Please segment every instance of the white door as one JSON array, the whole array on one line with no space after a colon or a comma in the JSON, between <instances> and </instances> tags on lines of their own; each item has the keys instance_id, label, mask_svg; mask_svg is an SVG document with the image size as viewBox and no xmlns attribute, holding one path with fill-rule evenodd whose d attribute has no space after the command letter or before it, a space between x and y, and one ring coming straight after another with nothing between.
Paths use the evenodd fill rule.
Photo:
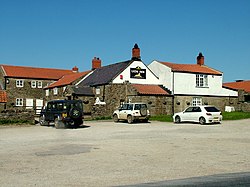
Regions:
<instances>
[{"instance_id":1,"label":"white door","mask_svg":"<svg viewBox=\"0 0 250 187\"><path fill-rule=\"evenodd\" d=\"M33 104L34 106L33 102L33 99L30 99L26 98L26 109L33 109Z\"/></svg>"},{"instance_id":2,"label":"white door","mask_svg":"<svg viewBox=\"0 0 250 187\"><path fill-rule=\"evenodd\" d=\"M40 114L41 110L43 106L43 100L41 99L36 99L36 114Z\"/></svg>"}]
</instances>

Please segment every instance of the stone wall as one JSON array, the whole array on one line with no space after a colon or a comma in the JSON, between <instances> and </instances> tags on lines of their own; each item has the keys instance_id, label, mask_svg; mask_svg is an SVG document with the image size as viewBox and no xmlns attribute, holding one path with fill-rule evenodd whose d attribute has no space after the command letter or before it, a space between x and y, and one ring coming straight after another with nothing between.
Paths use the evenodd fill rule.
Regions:
<instances>
[{"instance_id":1,"label":"stone wall","mask_svg":"<svg viewBox=\"0 0 250 187\"><path fill-rule=\"evenodd\" d=\"M34 111L28 111L12 110L3 110L2 112L1 110L0 116L0 120L9 120L13 121L20 120L24 121L25 120L32 122L36 123L35 122L35 115Z\"/></svg>"},{"instance_id":2,"label":"stone wall","mask_svg":"<svg viewBox=\"0 0 250 187\"><path fill-rule=\"evenodd\" d=\"M100 94L97 94L96 97L99 97L101 101L105 101L106 105L97 105L93 106L92 115L93 116L112 116L114 110L116 110L122 103L127 102L142 102L147 104L150 111L151 115L170 114L172 113L172 97L170 96L156 95L155 96L149 95L138 95L138 94L134 88L129 83L126 83L122 84L111 84L99 87L98 87L100 90Z\"/></svg>"},{"instance_id":3,"label":"stone wall","mask_svg":"<svg viewBox=\"0 0 250 187\"><path fill-rule=\"evenodd\" d=\"M10 83L6 84L6 90L8 98L7 109L12 109L15 107L16 103L16 98L22 98L23 100L23 107L17 107L21 110L24 110L26 107L26 99L33 99L34 103L33 104L34 107L36 103L35 102L36 99L44 99L45 97L45 91L41 88L32 88L31 86L31 82L36 79L21 79L24 80L24 86L22 87L16 87L16 80L21 80L19 79L9 78L9 82ZM51 83L51 80L35 80L38 81L42 81L43 87L47 85L49 83Z\"/></svg>"},{"instance_id":4,"label":"stone wall","mask_svg":"<svg viewBox=\"0 0 250 187\"><path fill-rule=\"evenodd\" d=\"M221 111L225 111L225 106L234 106L235 108L237 107L238 99L237 97L222 97L216 96L218 97L206 96L175 96L174 99L174 112L178 112L182 111L189 106L193 105L192 104L192 101L194 97L201 97L202 99L202 104L205 105L213 105L220 109Z\"/></svg>"}]
</instances>

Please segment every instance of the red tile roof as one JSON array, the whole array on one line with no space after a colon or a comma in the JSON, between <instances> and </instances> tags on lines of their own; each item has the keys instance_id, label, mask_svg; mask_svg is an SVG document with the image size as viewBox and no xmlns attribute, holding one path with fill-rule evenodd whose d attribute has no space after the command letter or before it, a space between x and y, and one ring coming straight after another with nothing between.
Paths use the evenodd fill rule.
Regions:
<instances>
[{"instance_id":1,"label":"red tile roof","mask_svg":"<svg viewBox=\"0 0 250 187\"><path fill-rule=\"evenodd\" d=\"M54 83L53 83L47 87L45 88L51 88L64 86L72 84L73 82L80 78L85 76L92 71L85 71L87 72L75 73L65 75L60 79Z\"/></svg>"},{"instance_id":2,"label":"red tile roof","mask_svg":"<svg viewBox=\"0 0 250 187\"><path fill-rule=\"evenodd\" d=\"M139 94L150 95L169 95L169 93L159 86L157 85L148 85L136 84L132 84L132 86L136 89Z\"/></svg>"},{"instance_id":3,"label":"red tile roof","mask_svg":"<svg viewBox=\"0 0 250 187\"><path fill-rule=\"evenodd\" d=\"M73 71L71 70L54 69L46 68L39 68L31 67L17 66L5 65L1 65L2 68L4 72L4 76L10 77L21 78L31 78L44 79L48 79L57 80L63 76L67 74L73 73Z\"/></svg>"},{"instance_id":4,"label":"red tile roof","mask_svg":"<svg viewBox=\"0 0 250 187\"><path fill-rule=\"evenodd\" d=\"M250 80L246 80L248 81L233 82L223 83L223 87L234 89L239 90L243 90L247 92L250 92Z\"/></svg>"},{"instance_id":5,"label":"red tile roof","mask_svg":"<svg viewBox=\"0 0 250 187\"><path fill-rule=\"evenodd\" d=\"M167 62L160 62L160 63L169 67L173 70L171 71L178 72L182 72L199 73L209 74L218 75L222 75L222 72L216 70L204 65L192 64L178 64Z\"/></svg>"},{"instance_id":6,"label":"red tile roof","mask_svg":"<svg viewBox=\"0 0 250 187\"><path fill-rule=\"evenodd\" d=\"M0 90L0 103L6 103L7 101L7 95L6 91L2 90Z\"/></svg>"}]
</instances>

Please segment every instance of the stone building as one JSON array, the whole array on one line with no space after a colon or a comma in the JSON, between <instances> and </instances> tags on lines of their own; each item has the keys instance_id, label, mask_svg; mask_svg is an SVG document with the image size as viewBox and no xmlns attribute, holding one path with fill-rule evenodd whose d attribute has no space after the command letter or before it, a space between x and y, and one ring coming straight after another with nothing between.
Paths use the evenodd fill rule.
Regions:
<instances>
[{"instance_id":1,"label":"stone building","mask_svg":"<svg viewBox=\"0 0 250 187\"><path fill-rule=\"evenodd\" d=\"M223 87L237 91L238 91L238 102L236 106L236 110L241 111L250 112L250 80L238 80L235 82L231 82L225 83L224 82Z\"/></svg>"},{"instance_id":2,"label":"stone building","mask_svg":"<svg viewBox=\"0 0 250 187\"><path fill-rule=\"evenodd\" d=\"M6 93L8 98L8 102L6 104L4 108L7 109L30 110L39 109L44 105L45 99L45 93L43 89L45 87L58 80L65 75L75 73L75 69L76 67L71 70L54 69L46 68L40 68L20 66L2 65L0 67L0 84L2 88Z\"/></svg>"}]
</instances>

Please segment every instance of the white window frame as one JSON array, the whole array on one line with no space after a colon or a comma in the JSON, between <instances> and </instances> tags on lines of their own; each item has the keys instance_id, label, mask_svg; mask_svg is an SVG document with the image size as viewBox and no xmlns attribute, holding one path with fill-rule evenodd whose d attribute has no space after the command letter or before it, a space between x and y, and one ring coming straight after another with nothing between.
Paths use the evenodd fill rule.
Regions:
<instances>
[{"instance_id":1,"label":"white window frame","mask_svg":"<svg viewBox=\"0 0 250 187\"><path fill-rule=\"evenodd\" d=\"M196 87L202 87L200 88L208 87L208 75L202 74L196 74Z\"/></svg>"},{"instance_id":2,"label":"white window frame","mask_svg":"<svg viewBox=\"0 0 250 187\"><path fill-rule=\"evenodd\" d=\"M63 92L65 92L65 91L67 87L68 86L64 86L63 88Z\"/></svg>"},{"instance_id":3,"label":"white window frame","mask_svg":"<svg viewBox=\"0 0 250 187\"><path fill-rule=\"evenodd\" d=\"M42 81L37 81L37 86L38 88L42 88L43 86Z\"/></svg>"},{"instance_id":4,"label":"white window frame","mask_svg":"<svg viewBox=\"0 0 250 187\"><path fill-rule=\"evenodd\" d=\"M31 88L36 88L36 82L37 81L33 80L31 82Z\"/></svg>"},{"instance_id":5,"label":"white window frame","mask_svg":"<svg viewBox=\"0 0 250 187\"><path fill-rule=\"evenodd\" d=\"M100 91L100 87L96 87L96 95L100 95L101 89Z\"/></svg>"},{"instance_id":6,"label":"white window frame","mask_svg":"<svg viewBox=\"0 0 250 187\"><path fill-rule=\"evenodd\" d=\"M56 95L58 94L58 88L56 87L54 88L53 89L53 94Z\"/></svg>"},{"instance_id":7,"label":"white window frame","mask_svg":"<svg viewBox=\"0 0 250 187\"><path fill-rule=\"evenodd\" d=\"M24 87L24 80L16 80L16 87Z\"/></svg>"},{"instance_id":8,"label":"white window frame","mask_svg":"<svg viewBox=\"0 0 250 187\"><path fill-rule=\"evenodd\" d=\"M192 106L198 106L202 105L202 98L200 97L193 97L192 102Z\"/></svg>"},{"instance_id":9,"label":"white window frame","mask_svg":"<svg viewBox=\"0 0 250 187\"><path fill-rule=\"evenodd\" d=\"M46 96L50 96L49 95L50 90L48 89L45 90Z\"/></svg>"},{"instance_id":10,"label":"white window frame","mask_svg":"<svg viewBox=\"0 0 250 187\"><path fill-rule=\"evenodd\" d=\"M23 106L23 100L24 102L23 98L16 98L16 106Z\"/></svg>"}]
</instances>

